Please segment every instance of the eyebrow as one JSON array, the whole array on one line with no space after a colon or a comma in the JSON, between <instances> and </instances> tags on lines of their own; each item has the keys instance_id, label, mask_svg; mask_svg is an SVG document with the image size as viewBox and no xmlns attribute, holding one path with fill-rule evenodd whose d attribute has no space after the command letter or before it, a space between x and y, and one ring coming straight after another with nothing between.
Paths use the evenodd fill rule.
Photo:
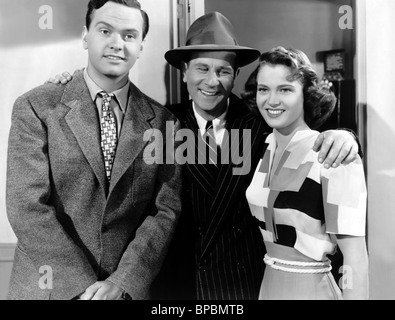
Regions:
<instances>
[{"instance_id":1,"label":"eyebrow","mask_svg":"<svg viewBox=\"0 0 395 320\"><path fill-rule=\"evenodd\" d=\"M96 26L100 26L98 25L102 24L110 28L112 28L114 27L110 24L106 22L102 21L98 21L95 25Z\"/></svg>"},{"instance_id":2,"label":"eyebrow","mask_svg":"<svg viewBox=\"0 0 395 320\"><path fill-rule=\"evenodd\" d=\"M208 64L200 62L196 63L195 62L195 66L201 66L208 67Z\"/></svg>"},{"instance_id":3,"label":"eyebrow","mask_svg":"<svg viewBox=\"0 0 395 320\"><path fill-rule=\"evenodd\" d=\"M101 24L107 27L108 28L113 29L117 29L110 24L104 21L98 21L95 26L97 27L98 26ZM139 33L139 30L138 30L134 28L130 29L126 29L122 31L125 32Z\"/></svg>"},{"instance_id":4,"label":"eyebrow","mask_svg":"<svg viewBox=\"0 0 395 320\"><path fill-rule=\"evenodd\" d=\"M280 88L285 87L294 87L294 85L290 84L283 84L276 86ZM267 86L266 84L260 83L258 81L257 85L260 86Z\"/></svg>"},{"instance_id":5,"label":"eyebrow","mask_svg":"<svg viewBox=\"0 0 395 320\"><path fill-rule=\"evenodd\" d=\"M234 68L231 66L223 66L218 69L223 69L231 71L234 71Z\"/></svg>"},{"instance_id":6,"label":"eyebrow","mask_svg":"<svg viewBox=\"0 0 395 320\"><path fill-rule=\"evenodd\" d=\"M201 62L199 62L195 64L195 66L202 67L212 68L211 67L208 63ZM227 70L232 71L234 70L232 66L220 66L215 69L222 70Z\"/></svg>"}]
</instances>

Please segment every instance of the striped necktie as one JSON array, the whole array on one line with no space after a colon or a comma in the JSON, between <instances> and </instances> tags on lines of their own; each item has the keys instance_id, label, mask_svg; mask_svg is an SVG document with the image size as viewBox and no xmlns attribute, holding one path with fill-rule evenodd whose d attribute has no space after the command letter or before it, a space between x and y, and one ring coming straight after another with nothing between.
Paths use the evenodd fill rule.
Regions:
<instances>
[{"instance_id":1,"label":"striped necktie","mask_svg":"<svg viewBox=\"0 0 395 320\"><path fill-rule=\"evenodd\" d=\"M114 95L103 91L98 94L102 97L102 105L101 128L101 146L104 158L106 175L109 182L111 179L111 172L115 156L116 149L117 143L117 136L116 121L112 110L110 104L111 99Z\"/></svg>"},{"instance_id":2,"label":"striped necktie","mask_svg":"<svg viewBox=\"0 0 395 320\"><path fill-rule=\"evenodd\" d=\"M205 132L203 136L203 139L207 146L206 151L206 155L207 163L210 164L215 165L213 166L218 167L218 148L214 134L213 125L212 120L208 121L205 128Z\"/></svg>"}]
</instances>

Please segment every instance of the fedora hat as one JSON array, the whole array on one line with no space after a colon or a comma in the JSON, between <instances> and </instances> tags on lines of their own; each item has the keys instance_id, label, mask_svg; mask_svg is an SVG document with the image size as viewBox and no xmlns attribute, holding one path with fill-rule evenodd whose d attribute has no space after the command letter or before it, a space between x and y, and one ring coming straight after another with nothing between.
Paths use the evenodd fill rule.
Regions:
<instances>
[{"instance_id":1,"label":"fedora hat","mask_svg":"<svg viewBox=\"0 0 395 320\"><path fill-rule=\"evenodd\" d=\"M238 66L241 67L251 63L259 58L260 52L256 49L247 47L239 46L236 37L232 24L225 16L218 12L212 12L204 15L197 19L190 27L187 33L186 44L178 48L172 49L165 53L165 58L169 64L181 70L181 61L187 61L192 51L231 51L236 52L237 56Z\"/></svg>"}]
</instances>

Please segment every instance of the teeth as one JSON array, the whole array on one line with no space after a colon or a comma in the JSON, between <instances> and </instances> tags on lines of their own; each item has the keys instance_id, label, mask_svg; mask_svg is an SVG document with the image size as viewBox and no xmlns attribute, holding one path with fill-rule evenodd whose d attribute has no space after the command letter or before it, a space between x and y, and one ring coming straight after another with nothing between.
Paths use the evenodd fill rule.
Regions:
<instances>
[{"instance_id":1,"label":"teeth","mask_svg":"<svg viewBox=\"0 0 395 320\"><path fill-rule=\"evenodd\" d=\"M112 60L124 60L122 58L113 56L105 56L108 58Z\"/></svg>"},{"instance_id":2,"label":"teeth","mask_svg":"<svg viewBox=\"0 0 395 320\"><path fill-rule=\"evenodd\" d=\"M278 115L284 112L283 110L273 110L267 109L268 113L274 115Z\"/></svg>"},{"instance_id":3,"label":"teeth","mask_svg":"<svg viewBox=\"0 0 395 320\"><path fill-rule=\"evenodd\" d=\"M209 92L202 90L201 91L202 93L209 96L213 96L216 95L216 92Z\"/></svg>"}]
</instances>

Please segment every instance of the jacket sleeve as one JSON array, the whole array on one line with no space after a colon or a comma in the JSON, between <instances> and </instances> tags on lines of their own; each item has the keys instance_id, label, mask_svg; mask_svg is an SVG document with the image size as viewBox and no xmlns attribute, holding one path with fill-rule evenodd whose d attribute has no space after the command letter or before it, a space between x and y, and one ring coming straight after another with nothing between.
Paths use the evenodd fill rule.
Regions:
<instances>
[{"instance_id":1,"label":"jacket sleeve","mask_svg":"<svg viewBox=\"0 0 395 320\"><path fill-rule=\"evenodd\" d=\"M51 297L58 299L69 299L82 292L97 279L91 266L81 250L71 239L57 219L55 208L50 204L51 194L51 185L50 181L51 171L48 155L48 147L47 128L25 95L17 99L14 105L12 116L12 122L9 136L6 193L7 214L11 225L18 239L18 248L25 253L33 265L38 274L41 266L51 267L53 276Z\"/></svg>"},{"instance_id":2,"label":"jacket sleeve","mask_svg":"<svg viewBox=\"0 0 395 320\"><path fill-rule=\"evenodd\" d=\"M358 136L357 135L353 130L346 128L341 128L337 130L344 130L349 132L354 138L358 146L358 155L361 157L359 158L364 158L364 152Z\"/></svg>"},{"instance_id":3,"label":"jacket sleeve","mask_svg":"<svg viewBox=\"0 0 395 320\"><path fill-rule=\"evenodd\" d=\"M123 255L116 271L107 279L124 290L135 300L148 299L150 286L159 272L165 257L177 223L181 209L181 197L182 177L181 166L174 158L174 164L168 163L160 164L158 170L155 183L155 190L154 195L151 201L150 211L136 232L135 238L131 242ZM166 136L166 142L173 141L174 146L170 148L176 150L179 143L175 141L175 134L180 128L180 124L177 120L174 132ZM165 143L162 149L167 150Z\"/></svg>"}]
</instances>

